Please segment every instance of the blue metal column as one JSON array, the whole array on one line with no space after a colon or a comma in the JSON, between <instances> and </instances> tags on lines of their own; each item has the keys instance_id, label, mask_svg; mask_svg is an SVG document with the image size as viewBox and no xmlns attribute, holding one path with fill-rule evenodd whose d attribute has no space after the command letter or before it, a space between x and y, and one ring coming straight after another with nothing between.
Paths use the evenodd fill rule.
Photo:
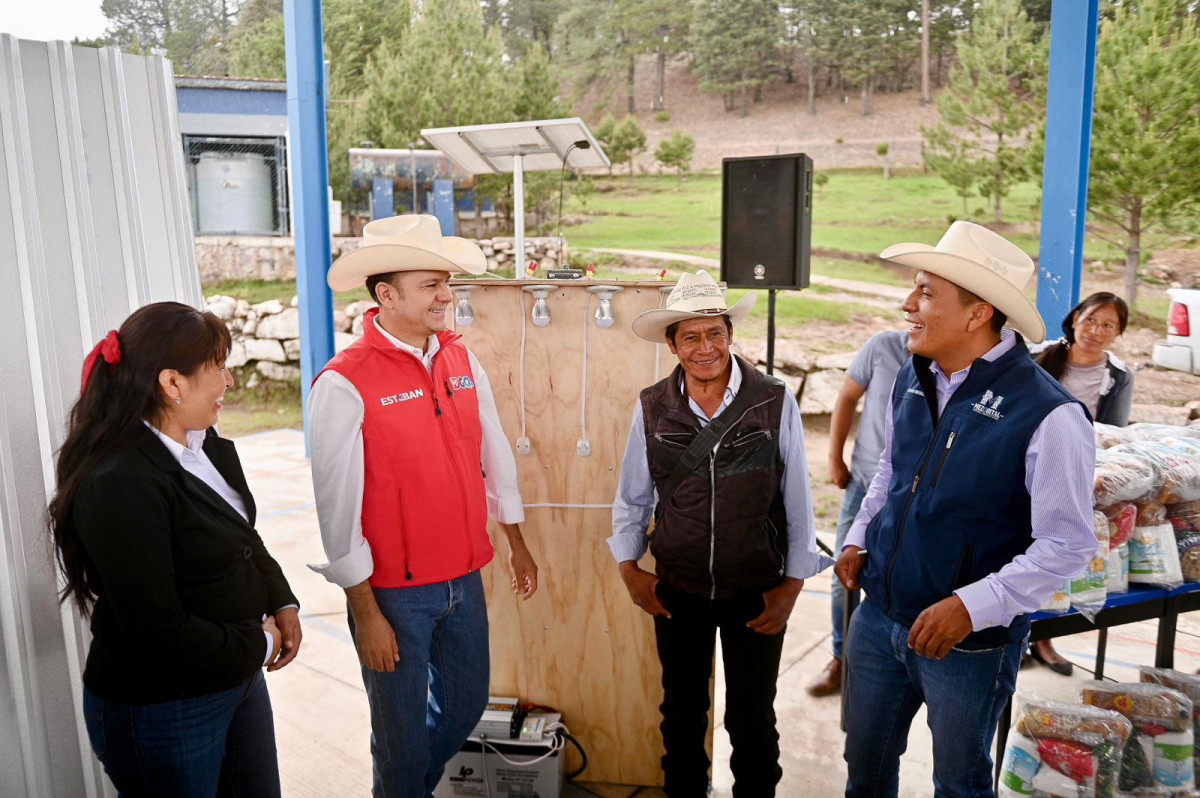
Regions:
<instances>
[{"instance_id":1,"label":"blue metal column","mask_svg":"<svg viewBox=\"0 0 1200 798\"><path fill-rule=\"evenodd\" d=\"M288 116L294 209L294 241L300 316L302 389L306 437L308 428L307 401L311 382L334 353L332 295L325 279L331 260L331 246L329 213L323 42L321 0L289 0L284 2Z\"/></svg>"},{"instance_id":2,"label":"blue metal column","mask_svg":"<svg viewBox=\"0 0 1200 798\"><path fill-rule=\"evenodd\" d=\"M371 221L395 216L394 195L394 183L392 178L375 177L372 182L371 203Z\"/></svg>"},{"instance_id":3,"label":"blue metal column","mask_svg":"<svg viewBox=\"0 0 1200 798\"><path fill-rule=\"evenodd\" d=\"M1087 203L1099 0L1052 0L1049 68L1037 304L1051 337L1055 337L1061 321L1079 299Z\"/></svg>"},{"instance_id":4,"label":"blue metal column","mask_svg":"<svg viewBox=\"0 0 1200 798\"><path fill-rule=\"evenodd\" d=\"M457 211L454 200L453 180L433 180L433 213L439 220L443 236L456 236L456 225Z\"/></svg>"}]
</instances>

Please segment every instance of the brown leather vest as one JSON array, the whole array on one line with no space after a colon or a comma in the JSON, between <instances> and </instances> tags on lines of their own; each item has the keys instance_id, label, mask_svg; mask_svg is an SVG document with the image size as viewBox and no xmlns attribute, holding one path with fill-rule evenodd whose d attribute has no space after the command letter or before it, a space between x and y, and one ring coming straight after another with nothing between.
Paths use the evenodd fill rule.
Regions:
<instances>
[{"instance_id":1,"label":"brown leather vest","mask_svg":"<svg viewBox=\"0 0 1200 798\"><path fill-rule=\"evenodd\" d=\"M735 420L710 457L681 481L666 505L655 507L656 522L650 544L659 578L676 589L713 598L725 598L745 590L763 590L779 583L784 575L787 550L786 519L781 488L783 465L780 453L780 424L786 387L781 381L763 374L738 357L732 355L734 367L742 370L741 392L758 383L767 382L766 391ZM640 393L649 468L660 495L676 464L701 427L681 387L683 372L678 365L667 378Z\"/></svg>"}]
</instances>

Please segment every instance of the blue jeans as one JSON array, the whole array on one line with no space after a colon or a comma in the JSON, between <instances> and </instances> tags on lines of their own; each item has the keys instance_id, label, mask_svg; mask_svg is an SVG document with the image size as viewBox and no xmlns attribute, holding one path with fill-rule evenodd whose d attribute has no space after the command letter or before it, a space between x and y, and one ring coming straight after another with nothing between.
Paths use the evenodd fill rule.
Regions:
<instances>
[{"instance_id":1,"label":"blue jeans","mask_svg":"<svg viewBox=\"0 0 1200 798\"><path fill-rule=\"evenodd\" d=\"M956 648L942 661L917 656L907 645L909 628L893 622L868 596L852 617L846 644L848 676L845 710L846 738L844 757L848 766L847 797L897 796L900 757L905 751L911 721L922 703L926 704L933 745L935 797L940 798L994 797L990 748L1000 714L1014 690L1025 639L996 648L970 651Z\"/></svg>"},{"instance_id":2,"label":"blue jeans","mask_svg":"<svg viewBox=\"0 0 1200 798\"><path fill-rule=\"evenodd\" d=\"M834 558L839 557L848 532L866 494L866 488L852 477L846 489L838 521L834 551ZM831 598L832 634L833 656L838 659L842 659L844 616L844 607L846 595L845 589L835 574L832 579Z\"/></svg>"},{"instance_id":3,"label":"blue jeans","mask_svg":"<svg viewBox=\"0 0 1200 798\"><path fill-rule=\"evenodd\" d=\"M281 795L272 711L263 673L259 672L238 687L214 694L142 706L121 705L101 699L84 688L85 721L92 748L122 798L158 796L174 798L236 798Z\"/></svg>"},{"instance_id":4,"label":"blue jeans","mask_svg":"<svg viewBox=\"0 0 1200 798\"><path fill-rule=\"evenodd\" d=\"M490 669L487 613L481 575L477 572L445 582L415 587L373 589L376 601L395 632L401 659L392 673L361 669L370 705L372 730L371 741L375 798L414 798L431 795L443 775L445 764L458 752L482 716L488 699ZM353 615L348 613L351 635L355 634Z\"/></svg>"}]
</instances>

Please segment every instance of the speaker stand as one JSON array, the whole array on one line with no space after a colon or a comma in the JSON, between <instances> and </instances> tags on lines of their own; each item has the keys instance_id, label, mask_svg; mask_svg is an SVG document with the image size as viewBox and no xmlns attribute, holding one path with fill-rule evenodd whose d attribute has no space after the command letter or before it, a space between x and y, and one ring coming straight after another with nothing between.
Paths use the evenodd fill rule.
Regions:
<instances>
[{"instance_id":1,"label":"speaker stand","mask_svg":"<svg viewBox=\"0 0 1200 798\"><path fill-rule=\"evenodd\" d=\"M768 289L768 296L767 346L766 353L766 374L773 375L775 339L776 289Z\"/></svg>"}]
</instances>

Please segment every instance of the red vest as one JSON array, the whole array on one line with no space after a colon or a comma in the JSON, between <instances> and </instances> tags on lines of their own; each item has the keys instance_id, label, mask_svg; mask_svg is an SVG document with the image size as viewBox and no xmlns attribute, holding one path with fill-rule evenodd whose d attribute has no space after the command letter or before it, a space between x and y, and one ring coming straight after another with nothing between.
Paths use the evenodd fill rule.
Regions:
<instances>
[{"instance_id":1,"label":"red vest","mask_svg":"<svg viewBox=\"0 0 1200 798\"><path fill-rule=\"evenodd\" d=\"M379 331L374 321L378 308L366 312L362 337L326 364L352 383L364 401L363 445L365 478L361 519L363 535L371 546L375 563L370 585L383 588L417 586L450 580L479 569L491 561L494 552L487 530L486 499L481 462L481 426L476 391L467 351L453 331L438 332L439 350L434 356L432 378L422 362L391 344Z\"/></svg>"}]
</instances>

